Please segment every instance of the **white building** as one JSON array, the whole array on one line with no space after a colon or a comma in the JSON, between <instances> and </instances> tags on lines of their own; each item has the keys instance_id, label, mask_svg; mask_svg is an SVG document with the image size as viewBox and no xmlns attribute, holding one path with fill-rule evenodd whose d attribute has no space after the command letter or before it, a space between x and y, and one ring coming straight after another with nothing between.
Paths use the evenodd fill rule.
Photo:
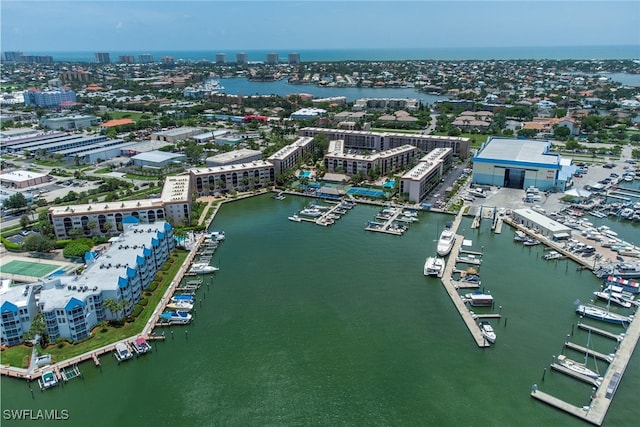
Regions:
<instances>
[{"instance_id":1,"label":"white building","mask_svg":"<svg viewBox=\"0 0 640 427\"><path fill-rule=\"evenodd\" d=\"M239 191L245 191L251 189L262 188L274 185L275 181L275 172L273 163L259 160L248 163L235 164L213 167L192 169L189 171L193 180L195 190L200 196L209 195L213 195L216 193L225 193L232 190Z\"/></svg>"},{"instance_id":2,"label":"white building","mask_svg":"<svg viewBox=\"0 0 640 427\"><path fill-rule=\"evenodd\" d=\"M314 140L310 137L302 137L297 139L294 143L288 145L282 148L267 159L274 167L276 173L280 174L306 160L315 148Z\"/></svg>"},{"instance_id":3,"label":"white building","mask_svg":"<svg viewBox=\"0 0 640 427\"><path fill-rule=\"evenodd\" d=\"M303 108L298 110L291 114L290 118L293 120L313 120L319 117L322 117L326 115L327 111L323 109L317 108Z\"/></svg>"},{"instance_id":4,"label":"white building","mask_svg":"<svg viewBox=\"0 0 640 427\"><path fill-rule=\"evenodd\" d=\"M399 191L401 195L406 195L409 201L416 202L420 202L440 181L443 174L451 165L453 153L452 148L438 148L421 158L417 165L401 177L399 187Z\"/></svg>"},{"instance_id":5,"label":"white building","mask_svg":"<svg viewBox=\"0 0 640 427\"><path fill-rule=\"evenodd\" d=\"M375 172L380 176L387 175L406 167L419 155L420 151L415 147L411 145L405 145L391 149L382 151L373 151L365 153L344 151L344 142L340 140L336 141L330 141L329 149L324 158L324 164L328 171L332 173L339 172L352 176L361 172L366 175L370 175Z\"/></svg>"},{"instance_id":6,"label":"white building","mask_svg":"<svg viewBox=\"0 0 640 427\"><path fill-rule=\"evenodd\" d=\"M248 163L262 159L262 152L258 150L242 149L238 149L213 156L206 159L206 165L213 167L234 164Z\"/></svg>"},{"instance_id":7,"label":"white building","mask_svg":"<svg viewBox=\"0 0 640 427\"><path fill-rule=\"evenodd\" d=\"M34 286L30 284L11 286L11 279L3 279L0 288L0 316L1 344L10 346L20 344L23 340L23 335L30 329L33 319L37 313L37 310Z\"/></svg>"}]
</instances>

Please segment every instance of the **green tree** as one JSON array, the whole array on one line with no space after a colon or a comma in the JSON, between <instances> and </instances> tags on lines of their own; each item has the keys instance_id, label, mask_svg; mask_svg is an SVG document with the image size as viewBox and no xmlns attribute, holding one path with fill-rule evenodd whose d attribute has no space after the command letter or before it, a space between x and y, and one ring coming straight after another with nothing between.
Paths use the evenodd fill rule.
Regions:
<instances>
[{"instance_id":1,"label":"green tree","mask_svg":"<svg viewBox=\"0 0 640 427\"><path fill-rule=\"evenodd\" d=\"M16 193L4 200L3 204L5 208L10 209L18 209L26 207L28 203L26 197L21 193Z\"/></svg>"},{"instance_id":2,"label":"green tree","mask_svg":"<svg viewBox=\"0 0 640 427\"><path fill-rule=\"evenodd\" d=\"M46 236L42 236L37 234L31 234L26 237L23 243L22 248L27 251L42 253L46 253L50 251L54 246L54 242Z\"/></svg>"},{"instance_id":3,"label":"green tree","mask_svg":"<svg viewBox=\"0 0 640 427\"><path fill-rule=\"evenodd\" d=\"M91 249L91 245L87 245L85 241L89 239L80 239L72 242L66 245L63 251L63 255L68 258L79 258L84 256L86 252L87 252Z\"/></svg>"},{"instance_id":4,"label":"green tree","mask_svg":"<svg viewBox=\"0 0 640 427\"><path fill-rule=\"evenodd\" d=\"M570 129L566 126L556 126L554 129L554 136L558 139L563 140L567 138L570 134L571 133Z\"/></svg>"},{"instance_id":5,"label":"green tree","mask_svg":"<svg viewBox=\"0 0 640 427\"><path fill-rule=\"evenodd\" d=\"M31 222L29 215L25 214L23 214L20 218L20 224L22 229L27 229Z\"/></svg>"}]
</instances>

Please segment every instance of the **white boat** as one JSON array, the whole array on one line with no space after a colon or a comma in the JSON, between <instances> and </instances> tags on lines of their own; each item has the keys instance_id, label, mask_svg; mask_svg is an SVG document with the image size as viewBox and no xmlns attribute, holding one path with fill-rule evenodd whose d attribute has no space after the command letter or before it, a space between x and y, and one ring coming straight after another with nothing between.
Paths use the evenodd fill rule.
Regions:
<instances>
[{"instance_id":1,"label":"white boat","mask_svg":"<svg viewBox=\"0 0 640 427\"><path fill-rule=\"evenodd\" d=\"M556 360L557 360L558 364L572 371L586 376L594 379L601 380L602 378L598 373L586 367L585 364L577 362L573 360L568 358L564 355L559 355Z\"/></svg>"},{"instance_id":2,"label":"white boat","mask_svg":"<svg viewBox=\"0 0 640 427\"><path fill-rule=\"evenodd\" d=\"M493 306L494 302L493 296L489 294L477 293L469 293L464 296L465 302L470 304L471 306L478 307L489 307Z\"/></svg>"},{"instance_id":3,"label":"white boat","mask_svg":"<svg viewBox=\"0 0 640 427\"><path fill-rule=\"evenodd\" d=\"M192 303L195 301L195 297L193 295L177 294L179 295L174 295L171 299L172 302L187 302Z\"/></svg>"},{"instance_id":4,"label":"white boat","mask_svg":"<svg viewBox=\"0 0 640 427\"><path fill-rule=\"evenodd\" d=\"M542 243L538 240L530 237L523 241L523 245L528 246L533 246Z\"/></svg>"},{"instance_id":5,"label":"white boat","mask_svg":"<svg viewBox=\"0 0 640 427\"><path fill-rule=\"evenodd\" d=\"M40 378L38 378L38 382L41 389L42 390L43 390L54 387L58 384L58 380L55 374L52 370L51 370L44 372Z\"/></svg>"},{"instance_id":6,"label":"white boat","mask_svg":"<svg viewBox=\"0 0 640 427\"><path fill-rule=\"evenodd\" d=\"M151 350L151 347L146 340L142 337L137 338L131 342L132 347L135 353L139 355L142 354L146 353Z\"/></svg>"},{"instance_id":7,"label":"white boat","mask_svg":"<svg viewBox=\"0 0 640 427\"><path fill-rule=\"evenodd\" d=\"M203 262L198 262L200 263L193 263L190 269L189 268L189 273L196 274L208 274L213 273L219 270L219 268L214 266L212 266L207 263Z\"/></svg>"},{"instance_id":8,"label":"white boat","mask_svg":"<svg viewBox=\"0 0 640 427\"><path fill-rule=\"evenodd\" d=\"M625 298L621 292L614 292L608 286L605 290L592 292L594 295L602 300L606 301L606 302L615 304L625 308L631 308L632 304L632 299Z\"/></svg>"},{"instance_id":9,"label":"white boat","mask_svg":"<svg viewBox=\"0 0 640 427\"><path fill-rule=\"evenodd\" d=\"M489 323L484 321L479 324L482 336L489 342L493 344L494 342L495 344L496 336L495 331Z\"/></svg>"},{"instance_id":10,"label":"white boat","mask_svg":"<svg viewBox=\"0 0 640 427\"><path fill-rule=\"evenodd\" d=\"M115 345L115 350L114 355L117 361L119 362L127 360L132 358L134 356L133 355L129 349L124 343L120 342Z\"/></svg>"},{"instance_id":11,"label":"white boat","mask_svg":"<svg viewBox=\"0 0 640 427\"><path fill-rule=\"evenodd\" d=\"M482 198L486 198L486 195L484 191L480 188L471 188L467 190L468 194L473 195L471 196Z\"/></svg>"},{"instance_id":12,"label":"white boat","mask_svg":"<svg viewBox=\"0 0 640 427\"><path fill-rule=\"evenodd\" d=\"M445 262L443 258L432 256L434 257L427 257L424 266L424 276L433 276L442 277L445 267Z\"/></svg>"},{"instance_id":13,"label":"white boat","mask_svg":"<svg viewBox=\"0 0 640 427\"><path fill-rule=\"evenodd\" d=\"M160 318L168 323L173 324L187 324L192 320L192 315L186 312L182 311L173 311L169 312L161 313Z\"/></svg>"},{"instance_id":14,"label":"white boat","mask_svg":"<svg viewBox=\"0 0 640 427\"><path fill-rule=\"evenodd\" d=\"M301 222L301 218L296 214L293 215L288 217L289 220L292 221L297 222Z\"/></svg>"},{"instance_id":15,"label":"white boat","mask_svg":"<svg viewBox=\"0 0 640 427\"><path fill-rule=\"evenodd\" d=\"M451 251L455 242L455 234L451 229L447 227L442 232L437 243L437 254L442 257L447 256Z\"/></svg>"},{"instance_id":16,"label":"white boat","mask_svg":"<svg viewBox=\"0 0 640 427\"><path fill-rule=\"evenodd\" d=\"M193 307L193 303L186 301L174 301L167 304L166 308L173 310L188 311L186 312L192 311Z\"/></svg>"},{"instance_id":17,"label":"white boat","mask_svg":"<svg viewBox=\"0 0 640 427\"><path fill-rule=\"evenodd\" d=\"M299 213L301 215L312 217L318 217L322 215L322 211L316 208L304 208L306 209L302 209Z\"/></svg>"},{"instance_id":18,"label":"white boat","mask_svg":"<svg viewBox=\"0 0 640 427\"><path fill-rule=\"evenodd\" d=\"M564 255L561 253L554 250L551 251L544 255L544 259L547 260L555 260L564 258Z\"/></svg>"},{"instance_id":19,"label":"white boat","mask_svg":"<svg viewBox=\"0 0 640 427\"><path fill-rule=\"evenodd\" d=\"M518 241L522 242L526 241L528 237L527 234L520 230L516 230L515 232L514 241Z\"/></svg>"},{"instance_id":20,"label":"white boat","mask_svg":"<svg viewBox=\"0 0 640 427\"><path fill-rule=\"evenodd\" d=\"M282 192L277 193L277 195L275 195L272 197L276 200L283 200L287 197L283 194L285 193L281 191Z\"/></svg>"},{"instance_id":21,"label":"white boat","mask_svg":"<svg viewBox=\"0 0 640 427\"><path fill-rule=\"evenodd\" d=\"M627 325L632 321L631 317L622 315L615 313L610 312L609 310L594 306L579 304L575 311L582 316L610 323L618 324L623 325Z\"/></svg>"},{"instance_id":22,"label":"white boat","mask_svg":"<svg viewBox=\"0 0 640 427\"><path fill-rule=\"evenodd\" d=\"M210 233L206 234L205 236L215 242L216 241L221 241L225 240L225 232L221 230L215 230Z\"/></svg>"}]
</instances>

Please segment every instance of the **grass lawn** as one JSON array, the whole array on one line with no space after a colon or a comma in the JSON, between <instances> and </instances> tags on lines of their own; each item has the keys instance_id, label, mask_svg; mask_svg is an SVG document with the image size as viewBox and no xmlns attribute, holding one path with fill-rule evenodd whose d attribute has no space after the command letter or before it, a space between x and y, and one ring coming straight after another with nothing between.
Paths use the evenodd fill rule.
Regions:
<instances>
[{"instance_id":1,"label":"grass lawn","mask_svg":"<svg viewBox=\"0 0 640 427\"><path fill-rule=\"evenodd\" d=\"M148 115L146 116L152 116L148 113L139 112L121 111L111 111L107 114L113 119L131 118L134 122L140 120L141 116L144 114Z\"/></svg>"},{"instance_id":2,"label":"grass lawn","mask_svg":"<svg viewBox=\"0 0 640 427\"><path fill-rule=\"evenodd\" d=\"M30 358L32 351L32 347L29 347L23 344L11 347L7 349L3 349L0 353L0 363L3 365L9 365L20 368L27 368Z\"/></svg>"},{"instance_id":3,"label":"grass lawn","mask_svg":"<svg viewBox=\"0 0 640 427\"><path fill-rule=\"evenodd\" d=\"M140 333L150 318L157 305L188 255L186 251L177 251L169 258L174 262L167 271L162 270L162 280L152 295L148 297L148 303L134 322L124 324L122 327L106 327L106 331L102 333L102 326L97 326L92 332L92 337L84 341L74 344L64 343L61 349L54 343L49 345L45 348L38 347L39 354L51 354L56 363L82 354ZM20 367L25 346L14 346L2 352L2 363Z\"/></svg>"},{"instance_id":4,"label":"grass lawn","mask_svg":"<svg viewBox=\"0 0 640 427\"><path fill-rule=\"evenodd\" d=\"M35 160L31 163L41 166L55 167L59 167L66 166L67 162L63 161L49 160Z\"/></svg>"}]
</instances>

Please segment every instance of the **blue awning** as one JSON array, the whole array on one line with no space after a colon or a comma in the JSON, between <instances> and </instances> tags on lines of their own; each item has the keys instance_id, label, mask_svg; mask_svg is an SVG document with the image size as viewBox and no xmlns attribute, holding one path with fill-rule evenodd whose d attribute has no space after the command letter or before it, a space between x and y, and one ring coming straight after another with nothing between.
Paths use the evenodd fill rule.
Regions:
<instances>
[{"instance_id":1,"label":"blue awning","mask_svg":"<svg viewBox=\"0 0 640 427\"><path fill-rule=\"evenodd\" d=\"M72 297L66 305L65 308L66 311L71 311L78 306L83 307L85 306L85 303L81 301L74 297Z\"/></svg>"},{"instance_id":2,"label":"blue awning","mask_svg":"<svg viewBox=\"0 0 640 427\"><path fill-rule=\"evenodd\" d=\"M129 284L128 278L118 277L118 285L120 288L124 288L128 286Z\"/></svg>"},{"instance_id":3,"label":"blue awning","mask_svg":"<svg viewBox=\"0 0 640 427\"><path fill-rule=\"evenodd\" d=\"M5 301L0 307L0 312L4 312L9 311L16 313L18 312L18 307L14 304L8 301Z\"/></svg>"},{"instance_id":4,"label":"blue awning","mask_svg":"<svg viewBox=\"0 0 640 427\"><path fill-rule=\"evenodd\" d=\"M132 278L130 277L135 277L137 274L137 270L133 268L129 267L128 266L126 270L127 276L127 277Z\"/></svg>"},{"instance_id":5,"label":"blue awning","mask_svg":"<svg viewBox=\"0 0 640 427\"><path fill-rule=\"evenodd\" d=\"M141 256L137 256L136 259L136 263L141 266L145 264L145 258Z\"/></svg>"}]
</instances>

